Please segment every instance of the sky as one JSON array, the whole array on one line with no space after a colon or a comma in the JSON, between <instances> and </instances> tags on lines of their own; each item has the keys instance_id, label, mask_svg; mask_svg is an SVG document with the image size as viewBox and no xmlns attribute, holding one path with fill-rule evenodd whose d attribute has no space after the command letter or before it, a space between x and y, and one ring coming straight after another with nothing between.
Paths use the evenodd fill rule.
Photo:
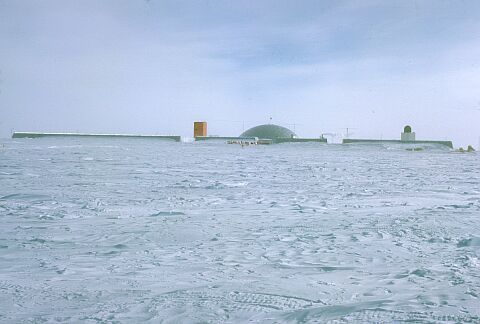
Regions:
<instances>
[{"instance_id":1,"label":"sky","mask_svg":"<svg viewBox=\"0 0 480 324\"><path fill-rule=\"evenodd\" d=\"M480 1L409 0L313 1L306 0L246 1L81 0L0 0L0 137L9 137L12 131L87 132L193 135L193 121L207 121L210 135L237 136L244 130L259 124L274 123L290 128L302 137L317 137L324 133L335 134L337 142L349 130L350 137L397 139L404 125L409 124L417 134L417 139L453 140L455 146L480 145Z\"/></svg>"}]
</instances>

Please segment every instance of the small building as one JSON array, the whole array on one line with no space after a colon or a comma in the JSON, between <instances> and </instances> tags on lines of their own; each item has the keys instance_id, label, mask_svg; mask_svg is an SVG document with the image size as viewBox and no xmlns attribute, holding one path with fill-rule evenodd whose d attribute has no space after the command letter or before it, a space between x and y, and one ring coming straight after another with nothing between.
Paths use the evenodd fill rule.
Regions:
<instances>
[{"instance_id":1,"label":"small building","mask_svg":"<svg viewBox=\"0 0 480 324\"><path fill-rule=\"evenodd\" d=\"M408 125L404 127L404 131L401 134L401 140L402 142L409 141L415 141L415 132L412 132L412 130L411 126Z\"/></svg>"},{"instance_id":2,"label":"small building","mask_svg":"<svg viewBox=\"0 0 480 324\"><path fill-rule=\"evenodd\" d=\"M194 137L206 137L207 135L207 122L202 121L200 122L194 122Z\"/></svg>"}]
</instances>

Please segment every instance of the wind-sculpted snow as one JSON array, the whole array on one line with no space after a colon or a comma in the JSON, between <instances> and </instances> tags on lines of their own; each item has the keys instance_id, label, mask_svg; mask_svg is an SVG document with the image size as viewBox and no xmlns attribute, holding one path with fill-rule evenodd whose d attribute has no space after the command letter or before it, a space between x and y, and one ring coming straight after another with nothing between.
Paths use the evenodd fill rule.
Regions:
<instances>
[{"instance_id":1,"label":"wind-sculpted snow","mask_svg":"<svg viewBox=\"0 0 480 324\"><path fill-rule=\"evenodd\" d=\"M480 323L480 154L459 154L439 147L417 152L398 147L298 144L246 147L216 143L172 143L153 140L114 139L47 139L5 140L0 150L0 323L82 322L91 323L121 322L180 323L204 322L219 323L346 323L415 322Z\"/></svg>"}]
</instances>

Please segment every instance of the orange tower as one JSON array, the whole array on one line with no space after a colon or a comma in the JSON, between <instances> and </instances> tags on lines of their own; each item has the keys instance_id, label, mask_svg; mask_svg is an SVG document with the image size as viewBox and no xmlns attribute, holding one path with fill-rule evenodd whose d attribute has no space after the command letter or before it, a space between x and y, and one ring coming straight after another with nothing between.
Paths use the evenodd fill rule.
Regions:
<instances>
[{"instance_id":1,"label":"orange tower","mask_svg":"<svg viewBox=\"0 0 480 324\"><path fill-rule=\"evenodd\" d=\"M205 136L203 137L207 136L207 122L194 122L194 137Z\"/></svg>"}]
</instances>

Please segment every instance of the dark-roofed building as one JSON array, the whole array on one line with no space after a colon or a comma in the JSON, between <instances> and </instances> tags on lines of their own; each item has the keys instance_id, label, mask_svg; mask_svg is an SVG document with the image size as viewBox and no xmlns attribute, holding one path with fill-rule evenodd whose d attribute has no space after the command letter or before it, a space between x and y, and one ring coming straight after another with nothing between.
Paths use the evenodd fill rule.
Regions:
<instances>
[{"instance_id":1,"label":"dark-roofed building","mask_svg":"<svg viewBox=\"0 0 480 324\"><path fill-rule=\"evenodd\" d=\"M255 137L261 139L272 139L270 140L284 139L289 138L287 139L295 138L296 134L287 128L281 126L270 124L266 124L264 125L260 125L249 129L239 136L243 138Z\"/></svg>"}]
</instances>

